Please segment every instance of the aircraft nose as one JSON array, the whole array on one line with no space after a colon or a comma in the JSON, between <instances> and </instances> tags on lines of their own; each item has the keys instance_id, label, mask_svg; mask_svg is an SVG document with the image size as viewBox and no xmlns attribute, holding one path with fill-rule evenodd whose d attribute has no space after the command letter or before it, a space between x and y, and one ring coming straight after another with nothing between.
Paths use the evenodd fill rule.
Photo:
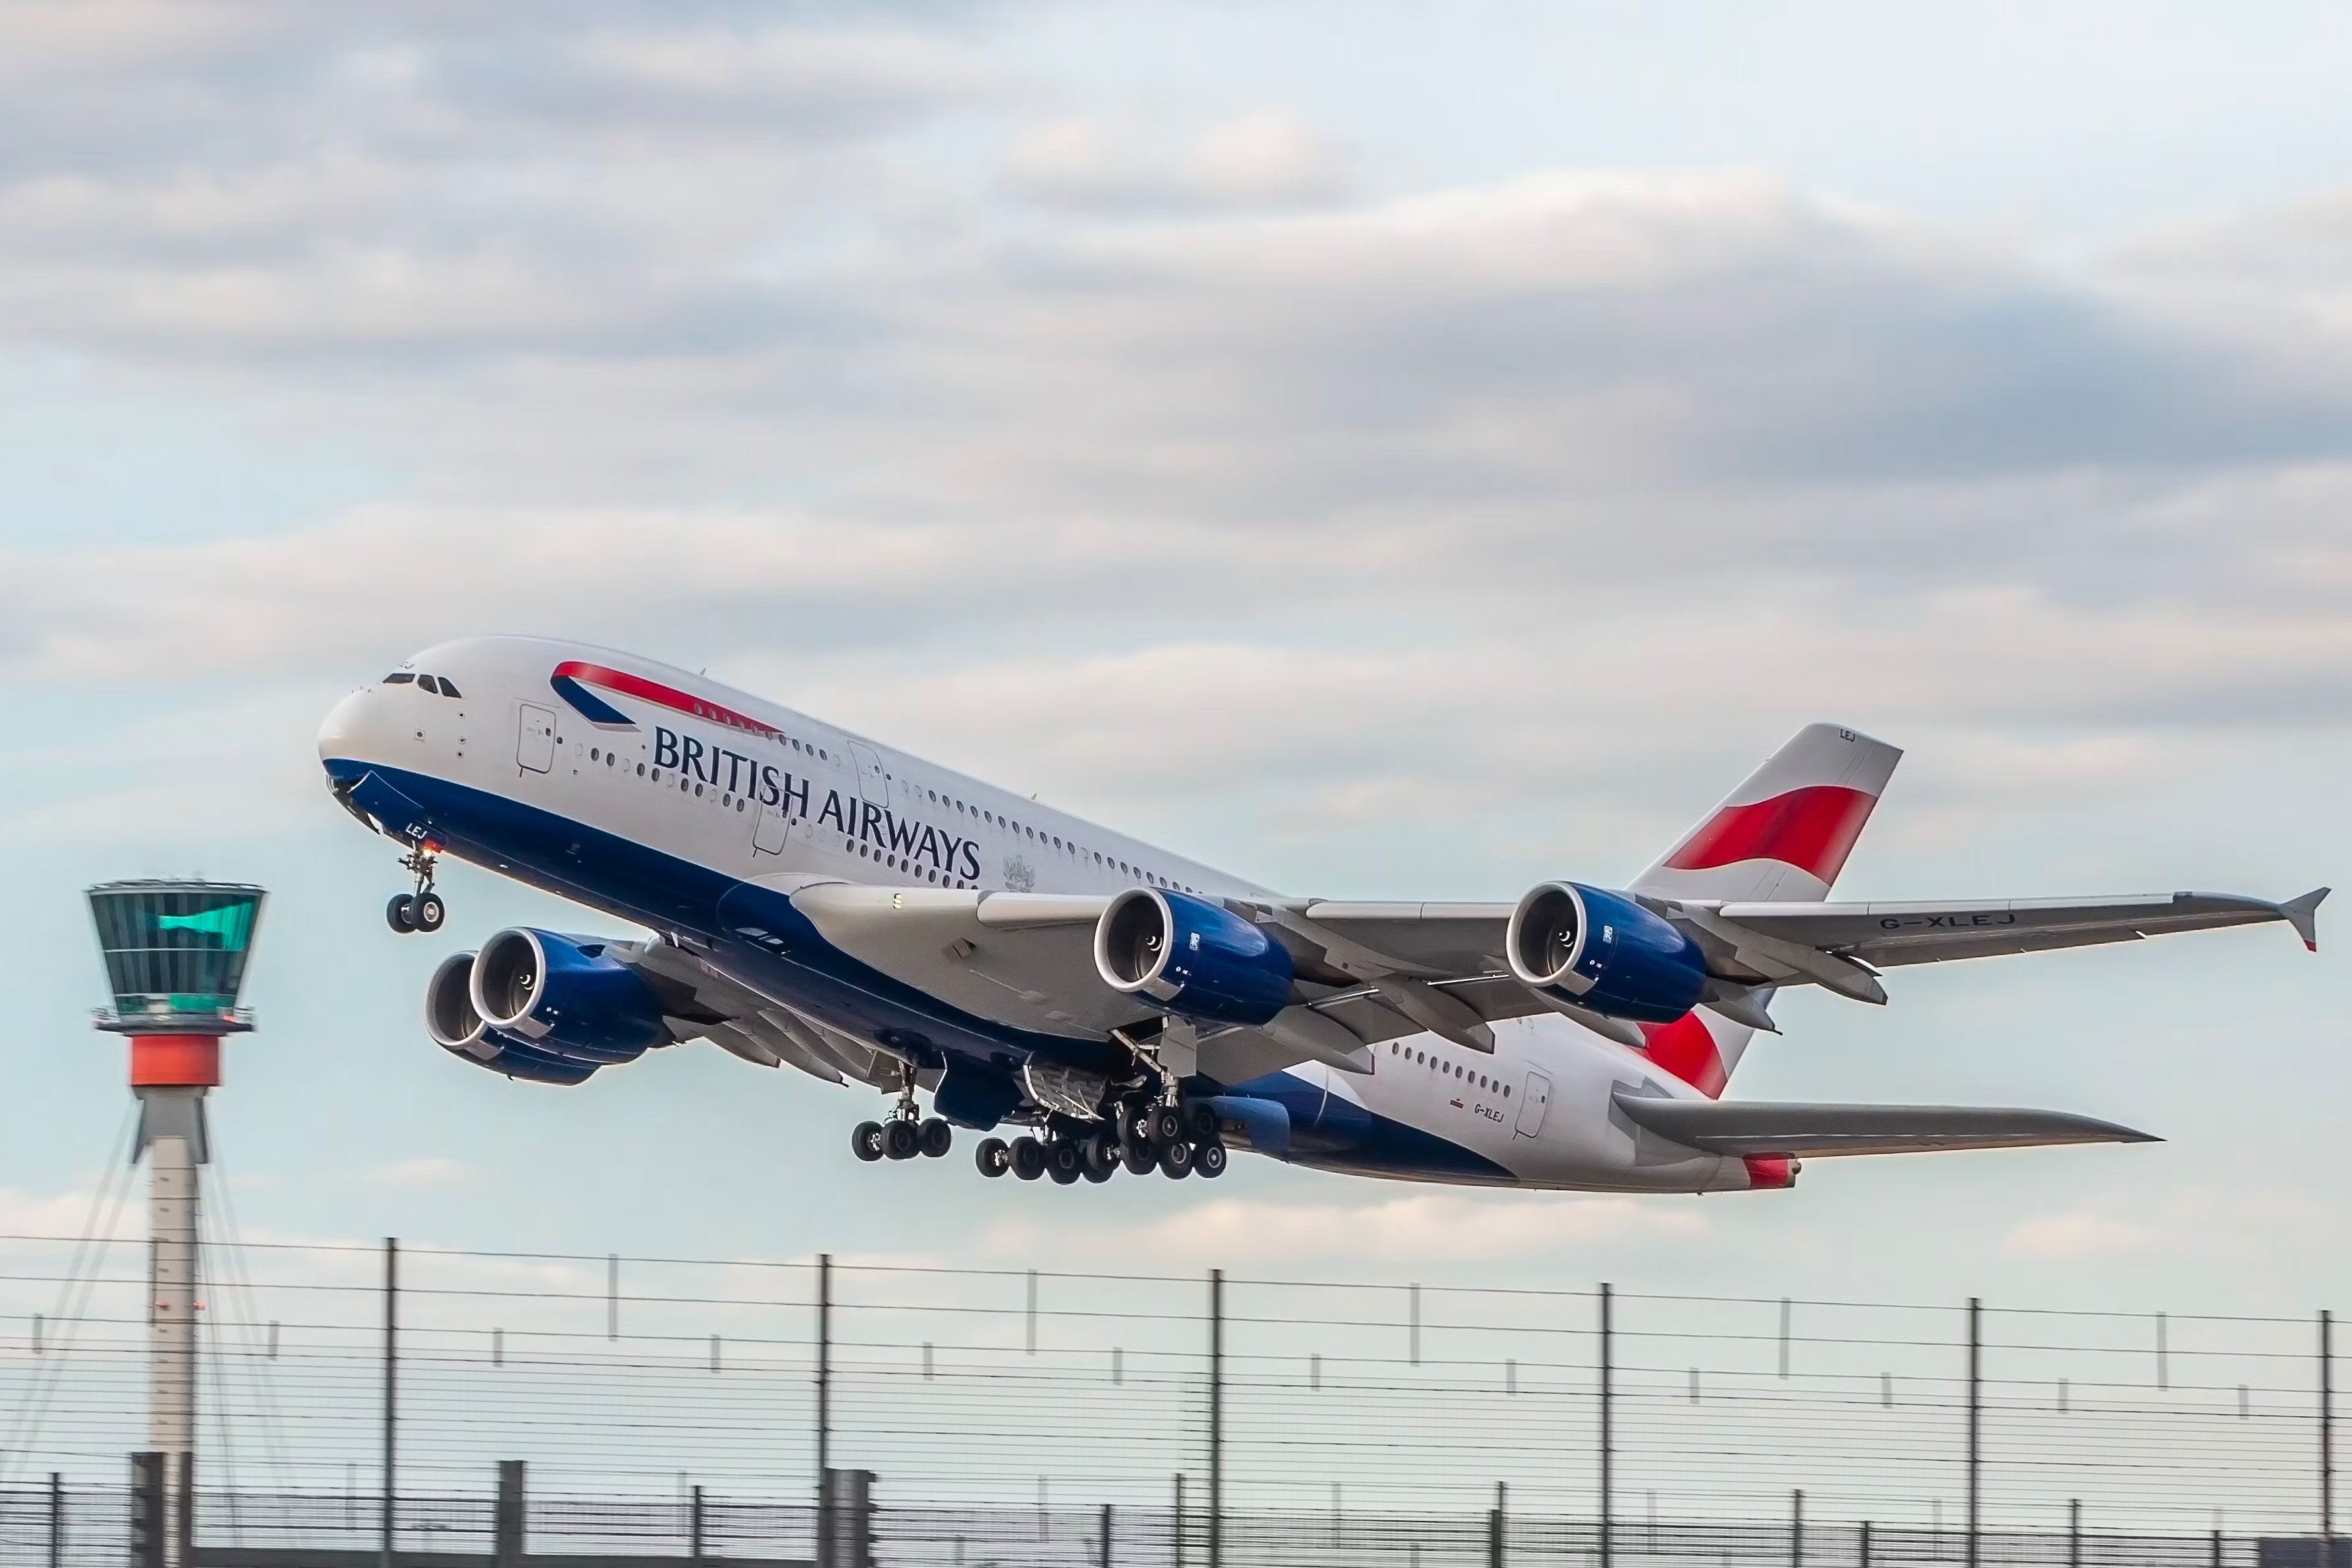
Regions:
<instances>
[{"instance_id":1,"label":"aircraft nose","mask_svg":"<svg viewBox=\"0 0 2352 1568\"><path fill-rule=\"evenodd\" d=\"M364 689L344 698L332 708L323 721L317 736L320 760L331 776L343 783L345 772L364 772L363 759L368 750L367 740L373 727L367 721L377 693Z\"/></svg>"}]
</instances>

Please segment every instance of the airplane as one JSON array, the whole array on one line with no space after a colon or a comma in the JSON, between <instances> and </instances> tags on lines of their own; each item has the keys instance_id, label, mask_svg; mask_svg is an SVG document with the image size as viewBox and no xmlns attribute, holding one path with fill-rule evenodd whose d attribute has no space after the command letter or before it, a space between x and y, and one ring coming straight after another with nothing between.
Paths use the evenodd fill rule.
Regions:
<instances>
[{"instance_id":1,"label":"airplane","mask_svg":"<svg viewBox=\"0 0 2352 1568\"><path fill-rule=\"evenodd\" d=\"M2007 1108L1748 1102L1720 1097L1780 990L1811 984L1864 1004L1885 1004L1889 969L2284 921L2314 950L2321 889L2283 903L2223 894L1858 903L1827 898L1902 755L1895 747L1835 724L1804 727L1652 865L1623 884L1545 879L1513 903L1344 900L1291 894L1243 879L689 672L583 643L491 636L434 646L335 706L317 742L332 797L365 826L399 844L414 884L386 907L395 932L436 932L447 918L435 872L447 854L652 932L636 941L509 928L438 965L425 995L428 1035L458 1059L520 1081L564 1086L698 1037L755 1065L881 1090L894 1104L851 1133L861 1161L943 1157L964 1129L984 1175L1069 1184L1132 1174L1221 1176L1235 1149L1329 1172L1437 1183L1636 1194L1787 1189L1808 1157L2155 1140L2087 1115Z\"/></svg>"}]
</instances>

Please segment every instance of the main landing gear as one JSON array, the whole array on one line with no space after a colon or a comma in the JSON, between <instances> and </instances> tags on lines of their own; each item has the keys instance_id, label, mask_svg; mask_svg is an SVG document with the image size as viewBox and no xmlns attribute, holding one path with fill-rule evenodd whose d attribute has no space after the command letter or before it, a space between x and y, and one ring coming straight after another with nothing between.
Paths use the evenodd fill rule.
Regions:
<instances>
[{"instance_id":1,"label":"main landing gear","mask_svg":"<svg viewBox=\"0 0 2352 1568\"><path fill-rule=\"evenodd\" d=\"M992 1179L1010 1173L1023 1182L1046 1178L1060 1185L1107 1182L1120 1170L1145 1176L1156 1170L1170 1179L1182 1179L1196 1173L1209 1179L1223 1175L1231 1161L1213 1111L1205 1107L1142 1103L1123 1108L1112 1129L1076 1122L1048 1124L1044 1139L1025 1134L1010 1142L993 1136L982 1141L975 1152L980 1173Z\"/></svg>"},{"instance_id":2,"label":"main landing gear","mask_svg":"<svg viewBox=\"0 0 2352 1568\"><path fill-rule=\"evenodd\" d=\"M885 1159L902 1161L920 1156L937 1158L945 1156L952 1147L953 1129L940 1117L921 1118L916 1102L914 1073L910 1068L904 1076L899 1101L887 1122L862 1121L852 1132L852 1149L860 1161L874 1162Z\"/></svg>"},{"instance_id":3,"label":"main landing gear","mask_svg":"<svg viewBox=\"0 0 2352 1568\"><path fill-rule=\"evenodd\" d=\"M396 895L387 903L385 913L387 923L395 933L429 933L440 930L446 920L446 904L433 886L440 846L426 841L418 843L402 861L403 868L414 874L416 883L414 892Z\"/></svg>"}]
</instances>

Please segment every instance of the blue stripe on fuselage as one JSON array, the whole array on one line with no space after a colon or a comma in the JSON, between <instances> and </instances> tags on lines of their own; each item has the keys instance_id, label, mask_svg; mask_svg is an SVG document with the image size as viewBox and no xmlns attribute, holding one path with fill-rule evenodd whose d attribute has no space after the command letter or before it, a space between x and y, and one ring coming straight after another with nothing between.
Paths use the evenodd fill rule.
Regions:
<instances>
[{"instance_id":1,"label":"blue stripe on fuselage","mask_svg":"<svg viewBox=\"0 0 2352 1568\"><path fill-rule=\"evenodd\" d=\"M1356 1101L1283 1070L1238 1084L1224 1091L1230 1095L1271 1100L1282 1105L1290 1116L1290 1163L1344 1173L1397 1177L1438 1176L1459 1182L1509 1184L1517 1179L1507 1168L1442 1136L1374 1112Z\"/></svg>"}]
</instances>

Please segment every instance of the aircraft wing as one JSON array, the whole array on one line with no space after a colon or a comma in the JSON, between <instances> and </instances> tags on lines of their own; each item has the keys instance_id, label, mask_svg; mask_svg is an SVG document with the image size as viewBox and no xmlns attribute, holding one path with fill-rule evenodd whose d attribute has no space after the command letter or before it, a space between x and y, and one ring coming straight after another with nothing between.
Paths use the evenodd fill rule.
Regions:
<instances>
[{"instance_id":1,"label":"aircraft wing","mask_svg":"<svg viewBox=\"0 0 2352 1568\"><path fill-rule=\"evenodd\" d=\"M1520 985L1500 961L1512 904L1230 898L1226 906L1271 928L1297 962L1301 1002L1260 1029L1201 1028L1203 1069L1223 1079L1314 1058L1349 1071L1369 1070L1363 1048L1427 1029L1474 1050L1493 1049L1492 1022L1557 1010L1609 1037L1639 1047L1638 1030ZM1718 981L1711 1005L1769 1028L1760 1009L1743 1010L1742 997L1764 988L1815 983L1864 1001L1885 1000L1874 973L1881 967L2126 941L2162 933L2284 920L2309 942L2321 889L2285 903L2227 895L1901 903L1719 903L1644 897L1642 901L1699 942ZM887 974L967 1012L1034 1031L1097 1040L1112 1030L1158 1026L1156 1008L1103 984L1093 964L1092 934L1109 897L894 888L819 879L794 890L792 902L834 945Z\"/></svg>"},{"instance_id":2,"label":"aircraft wing","mask_svg":"<svg viewBox=\"0 0 2352 1568\"><path fill-rule=\"evenodd\" d=\"M2094 1118L2063 1112L2004 1108L1864 1105L1692 1100L1620 1093L1614 1103L1628 1120L1660 1137L1701 1151L1727 1155L1833 1156L2098 1143L2159 1142L2152 1135Z\"/></svg>"},{"instance_id":3,"label":"aircraft wing","mask_svg":"<svg viewBox=\"0 0 2352 1568\"><path fill-rule=\"evenodd\" d=\"M1704 931L1711 923L1861 961L1876 968L2137 940L2147 936L2281 921L2288 921L2308 947L2315 948L2315 909L2330 889L2322 888L2284 903L2234 895L2192 892L2132 897L1927 902L1822 903L1779 902L1726 903L1708 909L1692 908L1685 916Z\"/></svg>"}]
</instances>

